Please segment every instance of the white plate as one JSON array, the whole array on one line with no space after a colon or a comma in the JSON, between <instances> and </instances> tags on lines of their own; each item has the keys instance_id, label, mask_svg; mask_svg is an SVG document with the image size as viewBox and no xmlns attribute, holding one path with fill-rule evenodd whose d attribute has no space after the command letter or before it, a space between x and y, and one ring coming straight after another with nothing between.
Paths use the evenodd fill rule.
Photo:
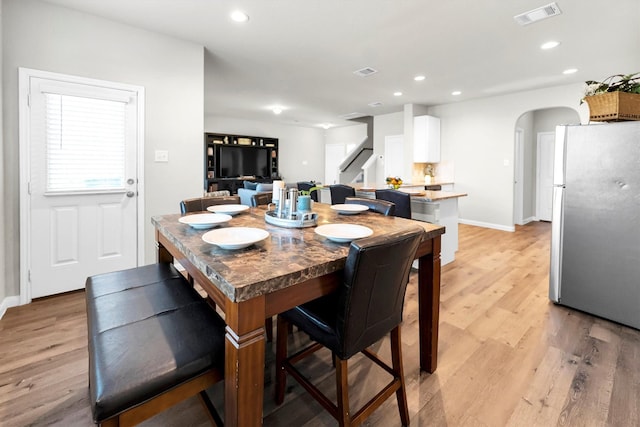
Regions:
<instances>
[{"instance_id":1,"label":"white plate","mask_svg":"<svg viewBox=\"0 0 640 427\"><path fill-rule=\"evenodd\" d=\"M240 204L224 204L220 205L215 205L207 207L207 211L218 213L231 215L235 215L249 209L249 206Z\"/></svg>"},{"instance_id":2,"label":"white plate","mask_svg":"<svg viewBox=\"0 0 640 427\"><path fill-rule=\"evenodd\" d=\"M210 231L204 234L202 238L205 242L216 245L224 249L240 249L251 245L267 238L269 234L266 230L248 227L229 227Z\"/></svg>"},{"instance_id":3,"label":"white plate","mask_svg":"<svg viewBox=\"0 0 640 427\"><path fill-rule=\"evenodd\" d=\"M331 205L331 209L338 211L338 213L343 214L351 215L366 211L369 209L367 206L358 204L334 204L336 205Z\"/></svg>"},{"instance_id":4,"label":"white plate","mask_svg":"<svg viewBox=\"0 0 640 427\"><path fill-rule=\"evenodd\" d=\"M333 241L338 242L349 242L356 239L367 237L373 234L373 230L364 226L353 224L327 224L316 227L315 231L316 233Z\"/></svg>"},{"instance_id":5,"label":"white plate","mask_svg":"<svg viewBox=\"0 0 640 427\"><path fill-rule=\"evenodd\" d=\"M202 214L196 214L183 216L179 218L179 222L186 224L190 226L195 229L205 229L212 228L216 226L227 222L232 219L230 215L213 213L204 213Z\"/></svg>"}]
</instances>

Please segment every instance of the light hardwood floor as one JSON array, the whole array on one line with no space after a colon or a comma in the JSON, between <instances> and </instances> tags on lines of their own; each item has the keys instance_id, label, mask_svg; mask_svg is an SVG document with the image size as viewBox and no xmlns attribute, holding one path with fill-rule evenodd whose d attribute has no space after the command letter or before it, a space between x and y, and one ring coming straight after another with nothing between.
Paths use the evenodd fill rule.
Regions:
<instances>
[{"instance_id":1,"label":"light hardwood floor","mask_svg":"<svg viewBox=\"0 0 640 427\"><path fill-rule=\"evenodd\" d=\"M460 225L460 248L455 262L443 268L441 302L439 364L436 373L429 375L418 371L415 272L407 291L402 338L411 423L416 426L640 426L640 332L620 325L550 303L547 298L550 227L549 223L531 223L511 233ZM26 306L9 309L0 323L0 425L5 427L33 425L92 426L87 387L86 319L83 292L77 292L40 300ZM336 423L290 378L284 405L276 408L273 402L273 347L268 347L266 361L265 426L329 426ZM385 374L366 360L355 356L350 364L351 393L355 405L370 397L373 389L387 380ZM208 421L195 397L145 422L147 426L206 426ZM330 396L334 386L329 353L321 353L306 366L307 371ZM372 426L399 426L400 422L395 399L390 399L364 424ZM216 406L221 409L220 383L210 391ZM304 343L306 339L295 332L291 337L291 350ZM388 341L374 346L381 354L388 355Z\"/></svg>"}]
</instances>

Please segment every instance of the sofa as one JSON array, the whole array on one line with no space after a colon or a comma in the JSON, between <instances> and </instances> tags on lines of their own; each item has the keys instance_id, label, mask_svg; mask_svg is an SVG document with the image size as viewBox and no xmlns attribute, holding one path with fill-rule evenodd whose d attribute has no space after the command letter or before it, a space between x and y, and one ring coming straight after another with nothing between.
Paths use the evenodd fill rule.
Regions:
<instances>
[{"instance_id":1,"label":"sofa","mask_svg":"<svg viewBox=\"0 0 640 427\"><path fill-rule=\"evenodd\" d=\"M254 194L261 193L269 193L273 191L273 183L258 183L250 181L244 181L243 188L238 188L237 194L240 198L240 203L244 205L251 206L251 198ZM286 183L285 186L287 189L294 188L298 189L297 183Z\"/></svg>"},{"instance_id":2,"label":"sofa","mask_svg":"<svg viewBox=\"0 0 640 427\"><path fill-rule=\"evenodd\" d=\"M273 188L273 184L269 183L257 183L249 181L244 181L244 187L237 190L237 194L240 198L240 203L244 205L251 206L251 198L254 194L261 193L265 193L272 192Z\"/></svg>"}]
</instances>

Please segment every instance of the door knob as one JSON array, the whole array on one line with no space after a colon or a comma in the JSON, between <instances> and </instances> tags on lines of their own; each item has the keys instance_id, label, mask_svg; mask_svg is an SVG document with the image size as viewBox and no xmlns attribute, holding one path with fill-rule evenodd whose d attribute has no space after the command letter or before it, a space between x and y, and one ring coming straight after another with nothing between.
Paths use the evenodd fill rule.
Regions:
<instances>
[{"instance_id":1,"label":"door knob","mask_svg":"<svg viewBox=\"0 0 640 427\"><path fill-rule=\"evenodd\" d=\"M133 191L127 191L126 194L127 197L131 198L135 196L135 192Z\"/></svg>"}]
</instances>

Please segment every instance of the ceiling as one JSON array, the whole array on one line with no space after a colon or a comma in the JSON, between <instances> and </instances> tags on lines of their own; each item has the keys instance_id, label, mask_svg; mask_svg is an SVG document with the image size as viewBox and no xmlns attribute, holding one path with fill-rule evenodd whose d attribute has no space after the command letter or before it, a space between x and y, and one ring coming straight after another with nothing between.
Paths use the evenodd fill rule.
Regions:
<instances>
[{"instance_id":1,"label":"ceiling","mask_svg":"<svg viewBox=\"0 0 640 427\"><path fill-rule=\"evenodd\" d=\"M401 111L404 104L436 105L545 87L602 79L612 74L640 72L640 0L556 0L563 14L525 26L516 23L513 16L549 4L547 0L235 0L45 0L51 3L197 43L205 47L205 114L306 126L317 126L322 123L344 125L346 114L377 115ZM230 11L241 8L251 17L247 23L239 24L229 20ZM560 47L543 52L539 45L550 40L561 41ZM367 77L356 76L353 72L366 66L379 71ZM578 68L578 73L567 75L561 73L567 68ZM276 116L269 108L278 105L284 110ZM413 77L420 74L427 76L423 82L415 82ZM458 96L451 95L454 89L463 92ZM403 96L394 96L394 91L401 91ZM375 108L369 103L382 103Z\"/></svg>"}]
</instances>

